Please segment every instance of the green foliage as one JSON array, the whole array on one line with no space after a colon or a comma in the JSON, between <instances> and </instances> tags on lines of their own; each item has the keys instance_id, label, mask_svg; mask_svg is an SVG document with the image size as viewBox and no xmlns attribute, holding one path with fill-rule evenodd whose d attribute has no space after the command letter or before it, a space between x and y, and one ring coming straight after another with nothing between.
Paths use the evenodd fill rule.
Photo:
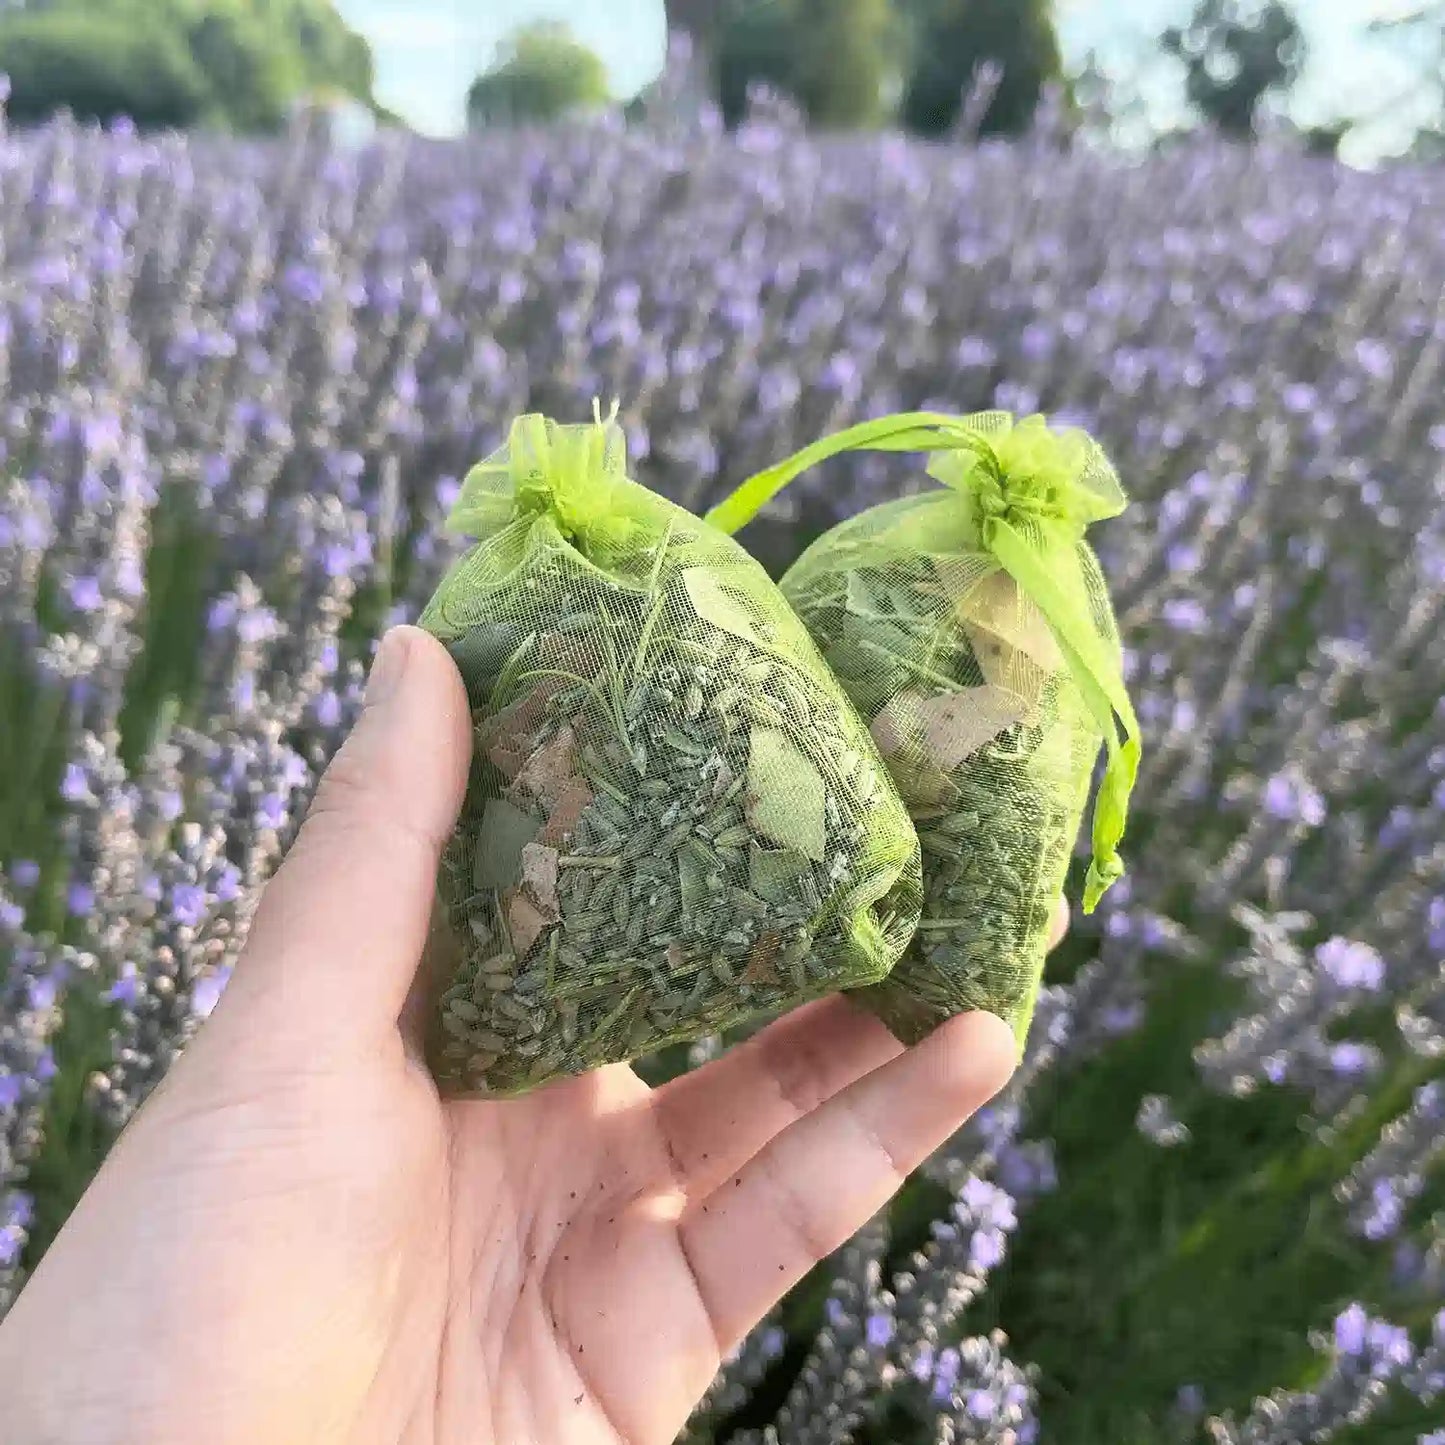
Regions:
<instances>
[{"instance_id":1,"label":"green foliage","mask_svg":"<svg viewBox=\"0 0 1445 1445\"><path fill-rule=\"evenodd\" d=\"M784 0L754 0L731 15L722 28L715 63L719 103L726 123L734 126L744 117L749 86L759 84L790 92L791 66L795 33L792 14Z\"/></svg>"},{"instance_id":2,"label":"green foliage","mask_svg":"<svg viewBox=\"0 0 1445 1445\"><path fill-rule=\"evenodd\" d=\"M183 31L193 59L205 76L209 92L224 108L228 120L240 130L271 130L283 125L291 100L302 91L303 79L299 56L291 49L278 46L258 19L238 8L217 8L188 21Z\"/></svg>"},{"instance_id":3,"label":"green foliage","mask_svg":"<svg viewBox=\"0 0 1445 1445\"><path fill-rule=\"evenodd\" d=\"M1308 1101L1283 1089L1240 1101L1202 1090L1191 1059L1210 1018L1235 1006L1237 985L1221 977L1216 961L1177 967L1151 1007L1148 1027L1111 1045L1107 1069L1086 1066L1050 1079L1030 1101L1032 1130L1054 1141L1059 1172L1070 1186L1033 1204L970 1330L998 1325L1027 1346L1044 1385L1041 1416L1050 1422L1051 1438L1073 1445L1157 1445L1172 1438L1158 1427L1171 1419L1181 1376L1201 1386L1211 1408L1247 1413L1252 1400L1282 1383L1304 1386L1321 1367L1307 1332L1356 1297L1395 1300L1390 1255L1342 1231L1331 1188L1376 1141L1381 1128L1432 1070L1408 1064L1340 1131L1318 1135L1299 1128ZM1187 1149L1160 1149L1133 1125L1141 1096L1157 1089L1176 1101L1193 1134ZM1087 956L1081 938L1060 950L1073 959ZM1413 1445L1416 1433L1387 1437Z\"/></svg>"},{"instance_id":4,"label":"green foliage","mask_svg":"<svg viewBox=\"0 0 1445 1445\"><path fill-rule=\"evenodd\" d=\"M1304 130L1302 136L1308 154L1321 158L1338 159L1340 148L1353 129L1355 123L1351 120L1338 120L1333 122L1314 125Z\"/></svg>"},{"instance_id":5,"label":"green foliage","mask_svg":"<svg viewBox=\"0 0 1445 1445\"><path fill-rule=\"evenodd\" d=\"M1186 92L1192 107L1224 134L1245 139L1254 136L1259 105L1269 91L1287 92L1297 80L1305 59L1304 37L1291 8L1282 0L1270 0L1262 6L1246 4L1241 0L1199 0L1188 26L1168 29L1159 40L1163 49L1186 67Z\"/></svg>"},{"instance_id":6,"label":"green foliage","mask_svg":"<svg viewBox=\"0 0 1445 1445\"><path fill-rule=\"evenodd\" d=\"M595 53L574 38L564 24L540 23L517 30L496 62L472 84L468 94L468 113L472 126L552 121L576 110L599 107L608 101L610 93L605 65Z\"/></svg>"},{"instance_id":7,"label":"green foliage","mask_svg":"<svg viewBox=\"0 0 1445 1445\"><path fill-rule=\"evenodd\" d=\"M1431 0L1408 7L1404 12L1386 16L1370 23L1367 30L1395 47L1413 75L1413 82L1396 100L1397 105L1423 104L1432 119L1419 129L1407 153L1410 159L1431 163L1445 159L1445 0Z\"/></svg>"},{"instance_id":8,"label":"green foliage","mask_svg":"<svg viewBox=\"0 0 1445 1445\"><path fill-rule=\"evenodd\" d=\"M744 113L748 88L756 82L769 85L794 97L815 125L837 128L872 125L882 118L884 85L892 65L895 22L888 0L754 0L735 9L723 22L715 61L720 101L725 119L734 124Z\"/></svg>"},{"instance_id":9,"label":"green foliage","mask_svg":"<svg viewBox=\"0 0 1445 1445\"><path fill-rule=\"evenodd\" d=\"M715 45L730 11L736 9L735 0L664 0L668 34L687 33L696 44L708 51Z\"/></svg>"},{"instance_id":10,"label":"green foliage","mask_svg":"<svg viewBox=\"0 0 1445 1445\"><path fill-rule=\"evenodd\" d=\"M1002 79L980 123L981 135L1018 134L1029 128L1044 86L1062 79L1062 61L1051 0L911 0L907 7L915 16L913 58L902 105L903 120L910 128L924 135L942 135L955 121L975 70L987 61L1002 66Z\"/></svg>"},{"instance_id":11,"label":"green foliage","mask_svg":"<svg viewBox=\"0 0 1445 1445\"><path fill-rule=\"evenodd\" d=\"M1445 161L1445 127L1429 126L1418 131L1407 153L1410 159L1433 164Z\"/></svg>"},{"instance_id":12,"label":"green foliage","mask_svg":"<svg viewBox=\"0 0 1445 1445\"><path fill-rule=\"evenodd\" d=\"M802 39L796 67L796 94L813 123L824 126L856 126L876 123L882 116L882 89L889 63L894 19L887 0L797 0L797 21Z\"/></svg>"},{"instance_id":13,"label":"green foliage","mask_svg":"<svg viewBox=\"0 0 1445 1445\"><path fill-rule=\"evenodd\" d=\"M306 92L336 92L372 105L373 65L370 48L363 37L348 27L332 0L107 0L111 5L139 5L162 12L190 37L206 22L219 19L251 47L269 49L269 63L285 76L292 88L288 100Z\"/></svg>"},{"instance_id":14,"label":"green foliage","mask_svg":"<svg viewBox=\"0 0 1445 1445\"><path fill-rule=\"evenodd\" d=\"M280 128L294 103L309 94L339 92L372 107L372 58L366 40L348 28L330 0L48 0L31 2L0 19L0 68L10 73L15 92L9 112L21 122L37 121L65 106L82 118L106 120L124 113L143 126L185 126L204 122L253 132Z\"/></svg>"},{"instance_id":15,"label":"green foliage","mask_svg":"<svg viewBox=\"0 0 1445 1445\"><path fill-rule=\"evenodd\" d=\"M0 20L0 71L9 75L12 87L7 109L12 119L23 124L37 122L66 106L80 119L107 122L124 115L148 127L184 127L201 121L210 103L207 81L179 35L151 21L117 13L86 15L72 9L16 14Z\"/></svg>"},{"instance_id":16,"label":"green foliage","mask_svg":"<svg viewBox=\"0 0 1445 1445\"><path fill-rule=\"evenodd\" d=\"M296 47L305 84L313 90L335 91L372 105L374 66L370 46L362 36L349 28L331 0L238 0L244 6L257 12L269 30L284 37ZM216 0L200 0L208 8Z\"/></svg>"}]
</instances>

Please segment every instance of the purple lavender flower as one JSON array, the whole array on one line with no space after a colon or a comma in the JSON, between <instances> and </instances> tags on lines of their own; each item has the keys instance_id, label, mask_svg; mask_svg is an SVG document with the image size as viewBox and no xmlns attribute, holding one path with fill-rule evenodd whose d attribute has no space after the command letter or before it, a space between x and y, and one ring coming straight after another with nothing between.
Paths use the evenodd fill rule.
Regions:
<instances>
[{"instance_id":1,"label":"purple lavender flower","mask_svg":"<svg viewBox=\"0 0 1445 1445\"><path fill-rule=\"evenodd\" d=\"M1377 951L1368 945L1333 936L1316 950L1315 958L1322 970L1341 988L1377 992L1384 983L1385 963Z\"/></svg>"},{"instance_id":2,"label":"purple lavender flower","mask_svg":"<svg viewBox=\"0 0 1445 1445\"><path fill-rule=\"evenodd\" d=\"M935 1401L945 1401L951 1396L957 1385L961 1361L959 1351L952 1347L947 1347L938 1353L934 1366L932 1380L932 1396Z\"/></svg>"},{"instance_id":3,"label":"purple lavender flower","mask_svg":"<svg viewBox=\"0 0 1445 1445\"><path fill-rule=\"evenodd\" d=\"M79 764L73 762L66 765L60 788L62 798L67 802L76 803L91 800L91 796L89 781L84 770Z\"/></svg>"},{"instance_id":4,"label":"purple lavender flower","mask_svg":"<svg viewBox=\"0 0 1445 1445\"><path fill-rule=\"evenodd\" d=\"M965 1402L965 1408L970 1416L978 1420L985 1421L993 1419L998 1411L998 1401L986 1390L974 1390L969 1392Z\"/></svg>"},{"instance_id":5,"label":"purple lavender flower","mask_svg":"<svg viewBox=\"0 0 1445 1445\"><path fill-rule=\"evenodd\" d=\"M170 899L170 912L175 921L185 927L193 928L199 925L206 916L208 900L205 889L195 884L181 883L172 888Z\"/></svg>"},{"instance_id":6,"label":"purple lavender flower","mask_svg":"<svg viewBox=\"0 0 1445 1445\"><path fill-rule=\"evenodd\" d=\"M112 984L105 994L107 1001L120 1004L127 1008L133 1008L140 996L142 988L142 981L134 962L127 960L122 966L121 974Z\"/></svg>"},{"instance_id":7,"label":"purple lavender flower","mask_svg":"<svg viewBox=\"0 0 1445 1445\"><path fill-rule=\"evenodd\" d=\"M72 606L82 612L96 612L104 605L104 599L98 579L92 576L79 576L68 579L67 590Z\"/></svg>"},{"instance_id":8,"label":"purple lavender flower","mask_svg":"<svg viewBox=\"0 0 1445 1445\"><path fill-rule=\"evenodd\" d=\"M978 1271L987 1272L1001 1263L1006 1253L1006 1239L1001 1231L991 1228L981 1228L974 1231L970 1238L968 1253L970 1266Z\"/></svg>"},{"instance_id":9,"label":"purple lavender flower","mask_svg":"<svg viewBox=\"0 0 1445 1445\"><path fill-rule=\"evenodd\" d=\"M1357 1302L1349 1306L1337 1316L1334 1325L1334 1347L1343 1355L1350 1357L1363 1356L1367 1346L1370 1321L1364 1306Z\"/></svg>"},{"instance_id":10,"label":"purple lavender flower","mask_svg":"<svg viewBox=\"0 0 1445 1445\"><path fill-rule=\"evenodd\" d=\"M933 1377L935 1362L935 1352L930 1345L924 1344L916 1353L909 1368L913 1377L921 1382L928 1382Z\"/></svg>"},{"instance_id":11,"label":"purple lavender flower","mask_svg":"<svg viewBox=\"0 0 1445 1445\"><path fill-rule=\"evenodd\" d=\"M33 1202L29 1194L15 1189L0 1195L0 1269L12 1267L17 1261L26 1241L28 1228L33 1218Z\"/></svg>"},{"instance_id":12,"label":"purple lavender flower","mask_svg":"<svg viewBox=\"0 0 1445 1445\"><path fill-rule=\"evenodd\" d=\"M1372 1372L1378 1377L1388 1377L1409 1365L1414 1357L1414 1349L1407 1329L1377 1320L1371 1322L1368 1332L1368 1347L1375 1360Z\"/></svg>"},{"instance_id":13,"label":"purple lavender flower","mask_svg":"<svg viewBox=\"0 0 1445 1445\"><path fill-rule=\"evenodd\" d=\"M1176 1395L1175 1408L1181 1415L1193 1419L1203 1415L1206 1407L1204 1392L1198 1384L1186 1383L1180 1387Z\"/></svg>"},{"instance_id":14,"label":"purple lavender flower","mask_svg":"<svg viewBox=\"0 0 1445 1445\"><path fill-rule=\"evenodd\" d=\"M1368 1045L1350 1041L1335 1044L1329 1051L1330 1066L1336 1073L1348 1077L1367 1073L1377 1066L1379 1056L1377 1051Z\"/></svg>"},{"instance_id":15,"label":"purple lavender flower","mask_svg":"<svg viewBox=\"0 0 1445 1445\"><path fill-rule=\"evenodd\" d=\"M1262 802L1269 815L1284 822L1300 821L1315 828L1324 822L1326 814L1325 803L1320 794L1299 776L1291 774L1276 774L1267 781Z\"/></svg>"},{"instance_id":16,"label":"purple lavender flower","mask_svg":"<svg viewBox=\"0 0 1445 1445\"><path fill-rule=\"evenodd\" d=\"M208 1017L219 1002L232 971L230 965L225 965L202 978L196 985L192 992L191 1003L192 1011L198 1019Z\"/></svg>"}]
</instances>

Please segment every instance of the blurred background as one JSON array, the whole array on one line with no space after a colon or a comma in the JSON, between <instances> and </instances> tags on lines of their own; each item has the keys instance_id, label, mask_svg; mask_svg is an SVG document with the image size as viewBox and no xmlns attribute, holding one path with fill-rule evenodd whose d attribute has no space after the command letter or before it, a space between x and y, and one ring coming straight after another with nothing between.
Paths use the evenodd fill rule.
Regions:
<instances>
[{"instance_id":1,"label":"blurred background","mask_svg":"<svg viewBox=\"0 0 1445 1445\"><path fill-rule=\"evenodd\" d=\"M1099 436L1136 502L1092 535L1113 586L1146 747L1125 881L1056 956L1018 1079L867 1228L790 1296L726 1365L684 1438L693 1442L1445 1445L1445 4L1425 0L572 0L0 0L0 900L0 1312L14 1297L118 1132L221 996L255 901L357 709L366 666L386 624L416 616L457 548L440 526L464 474L526 409L573 420L617 396L637 478L700 511L751 472L832 428L898 408L1038 410ZM833 521L925 481L904 459L843 460L791 488L743 538L777 572ZM727 1044L711 1039L648 1070L689 1067Z\"/></svg>"},{"instance_id":2,"label":"blurred background","mask_svg":"<svg viewBox=\"0 0 1445 1445\"><path fill-rule=\"evenodd\" d=\"M814 126L848 129L897 125L924 137L948 133L970 74L988 61L1003 68L1008 81L979 118L982 134L1015 134L1027 127L1045 87L1062 86L1073 119L1120 145L1151 146L1207 124L1237 138L1251 138L1266 115L1296 127L1319 150L1359 164L1404 154L1433 158L1441 146L1445 80L1440 6L1403 0L1138 0L1124 8L1092 0L979 0L967 5L909 0L609 0L582 7L562 0L333 0L3 0L0 55L12 80L11 117L30 122L65 106L81 117L256 133L277 130L298 105L322 105L436 137L497 123L548 122L571 113L637 107L664 67L670 37L688 36L698 57L700 84L731 124L741 117L749 85L763 83L791 97Z\"/></svg>"}]
</instances>

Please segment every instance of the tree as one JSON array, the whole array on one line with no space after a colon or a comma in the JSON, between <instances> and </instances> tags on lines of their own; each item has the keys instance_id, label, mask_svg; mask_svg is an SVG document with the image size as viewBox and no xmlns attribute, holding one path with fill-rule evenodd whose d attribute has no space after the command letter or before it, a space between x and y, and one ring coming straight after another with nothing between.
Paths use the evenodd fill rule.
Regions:
<instances>
[{"instance_id":1,"label":"tree","mask_svg":"<svg viewBox=\"0 0 1445 1445\"><path fill-rule=\"evenodd\" d=\"M603 106L610 94L606 69L599 56L574 38L564 24L544 22L520 28L509 40L491 67L475 80L468 93L468 115L472 126L553 121L572 111Z\"/></svg>"},{"instance_id":2,"label":"tree","mask_svg":"<svg viewBox=\"0 0 1445 1445\"><path fill-rule=\"evenodd\" d=\"M335 90L359 100L373 108L374 64L371 49L365 38L347 26L332 0L243 0L244 4L256 6L269 25L296 46L306 86L320 90Z\"/></svg>"},{"instance_id":3,"label":"tree","mask_svg":"<svg viewBox=\"0 0 1445 1445\"><path fill-rule=\"evenodd\" d=\"M346 26L331 0L24 0L9 0L10 14L0 14L0 37L14 33L22 50L7 64L20 97L9 109L17 119L38 120L64 105L83 115L128 113L141 125L216 124L242 130L274 130L283 124L296 101L320 92L340 92L373 109L371 53L365 40ZM157 50L153 63L137 60L138 35ZM22 64L41 65L33 76L19 76Z\"/></svg>"},{"instance_id":4,"label":"tree","mask_svg":"<svg viewBox=\"0 0 1445 1445\"><path fill-rule=\"evenodd\" d=\"M1396 16L1371 22L1370 31L1397 45L1416 70L1416 80L1404 94L1389 99L1388 106L1394 111L1416 106L1428 118L1418 131L1409 152L1411 158L1433 162L1445 158L1445 0L1432 0Z\"/></svg>"},{"instance_id":5,"label":"tree","mask_svg":"<svg viewBox=\"0 0 1445 1445\"><path fill-rule=\"evenodd\" d=\"M889 67L894 18L888 0L795 0L793 78L791 90L814 124L826 127L854 127L875 124L881 116L883 83Z\"/></svg>"},{"instance_id":6,"label":"tree","mask_svg":"<svg viewBox=\"0 0 1445 1445\"><path fill-rule=\"evenodd\" d=\"M192 58L207 80L208 90L235 128L245 131L275 130L284 124L293 100L304 89L304 75L299 55L292 48L279 44L257 19L238 8L218 9L201 14L186 23L183 30Z\"/></svg>"},{"instance_id":7,"label":"tree","mask_svg":"<svg viewBox=\"0 0 1445 1445\"><path fill-rule=\"evenodd\" d=\"M744 115L748 87L762 82L795 98L813 123L831 128L874 124L881 116L883 88L893 61L894 20L888 0L750 0L729 12L717 36L715 65L720 103L726 120L733 125Z\"/></svg>"},{"instance_id":8,"label":"tree","mask_svg":"<svg viewBox=\"0 0 1445 1445\"><path fill-rule=\"evenodd\" d=\"M1083 63L1070 77L1070 85L1081 131L1108 138L1112 131L1115 119L1115 81L1101 62L1097 51L1091 49L1086 53Z\"/></svg>"},{"instance_id":9,"label":"tree","mask_svg":"<svg viewBox=\"0 0 1445 1445\"><path fill-rule=\"evenodd\" d=\"M1187 27L1172 27L1161 36L1161 47L1186 67L1186 95L1196 110L1224 134L1245 139L1254 136L1260 104L1268 92L1287 92L1296 82L1305 61L1305 39L1295 16L1284 0L1253 3L1249 0L1200 0Z\"/></svg>"},{"instance_id":10,"label":"tree","mask_svg":"<svg viewBox=\"0 0 1445 1445\"><path fill-rule=\"evenodd\" d=\"M794 19L786 0L754 0L731 13L717 38L715 69L719 104L726 124L733 127L744 118L749 88L758 83L791 93L793 78Z\"/></svg>"},{"instance_id":11,"label":"tree","mask_svg":"<svg viewBox=\"0 0 1445 1445\"><path fill-rule=\"evenodd\" d=\"M1045 84L1062 81L1062 61L1051 0L909 0L907 8L913 19L912 61L902 104L902 117L910 128L924 135L942 135L955 123L964 94L979 67L990 61L1002 67L1002 77L980 122L979 134L1018 134L1029 128Z\"/></svg>"},{"instance_id":12,"label":"tree","mask_svg":"<svg viewBox=\"0 0 1445 1445\"><path fill-rule=\"evenodd\" d=\"M730 12L737 8L736 0L665 0L666 25L669 35L684 33L690 36L695 46L707 55L714 50Z\"/></svg>"},{"instance_id":13,"label":"tree","mask_svg":"<svg viewBox=\"0 0 1445 1445\"><path fill-rule=\"evenodd\" d=\"M1321 158L1338 159L1341 147L1349 136L1355 125L1352 119L1339 119L1307 126L1300 132L1307 154Z\"/></svg>"},{"instance_id":14,"label":"tree","mask_svg":"<svg viewBox=\"0 0 1445 1445\"><path fill-rule=\"evenodd\" d=\"M13 14L0 19L0 70L10 77L9 115L20 124L40 122L64 107L83 120L108 123L125 115L144 127L187 127L201 120L209 107L210 93L206 79L178 35L139 17L113 13L88 16L72 9Z\"/></svg>"}]
</instances>

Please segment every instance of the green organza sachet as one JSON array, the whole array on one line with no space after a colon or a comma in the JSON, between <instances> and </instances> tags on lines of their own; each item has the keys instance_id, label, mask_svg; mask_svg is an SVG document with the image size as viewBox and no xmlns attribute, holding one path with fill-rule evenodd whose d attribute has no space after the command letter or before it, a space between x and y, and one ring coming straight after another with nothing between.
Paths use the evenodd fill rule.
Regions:
<instances>
[{"instance_id":1,"label":"green organza sachet","mask_svg":"<svg viewBox=\"0 0 1445 1445\"><path fill-rule=\"evenodd\" d=\"M627 477L624 437L614 422L565 427L533 414L515 421L506 447L469 473L448 527L477 540L444 579L420 621L449 647L468 688L476 746L465 804L439 873L440 937L427 1056L443 1089L499 1096L703 1035L822 994L884 978L912 936L921 905L918 839L868 733L774 583L733 539Z\"/></svg>"},{"instance_id":2,"label":"green organza sachet","mask_svg":"<svg viewBox=\"0 0 1445 1445\"><path fill-rule=\"evenodd\" d=\"M1081 431L1051 432L1044 419L993 412L964 417L917 413L883 418L828 437L752 479L707 517L723 531L736 531L799 472L843 451L872 450L927 453L930 473L944 488L872 508L825 533L789 570L781 587L868 725L915 822L923 849L925 903L915 942L888 977L859 996L902 1040L912 1043L953 1014L977 1008L996 1012L1024 1039L1041 979L1052 916L1062 890L1101 743L1108 757L1093 816L1093 858L1083 900L1087 912L1122 871L1117 852L1139 759L1139 730L1122 678L1121 650L1106 584L1084 534L1088 524L1122 512L1127 500L1104 453Z\"/></svg>"}]
</instances>

